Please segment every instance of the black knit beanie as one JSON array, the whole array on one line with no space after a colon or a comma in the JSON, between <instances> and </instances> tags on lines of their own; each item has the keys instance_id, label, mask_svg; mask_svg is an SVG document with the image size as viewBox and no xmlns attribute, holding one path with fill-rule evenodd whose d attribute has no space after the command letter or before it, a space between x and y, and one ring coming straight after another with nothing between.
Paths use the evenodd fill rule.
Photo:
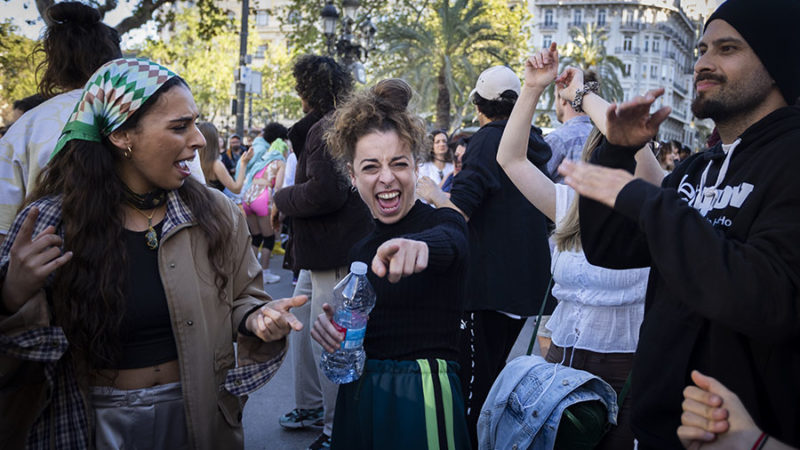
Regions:
<instances>
[{"instance_id":1,"label":"black knit beanie","mask_svg":"<svg viewBox=\"0 0 800 450\"><path fill-rule=\"evenodd\" d=\"M710 17L706 23L705 28L713 20L722 19L739 32L753 50L777 84L783 96L789 105L795 104L800 94L800 39L797 34L797 28L800 23L800 0L726 0Z\"/></svg>"}]
</instances>

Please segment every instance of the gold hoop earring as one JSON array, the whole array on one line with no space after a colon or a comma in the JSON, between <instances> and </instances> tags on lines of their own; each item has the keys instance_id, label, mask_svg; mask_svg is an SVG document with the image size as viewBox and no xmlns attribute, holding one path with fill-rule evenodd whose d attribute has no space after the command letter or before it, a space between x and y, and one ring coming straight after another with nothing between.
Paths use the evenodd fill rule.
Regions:
<instances>
[{"instance_id":1,"label":"gold hoop earring","mask_svg":"<svg viewBox=\"0 0 800 450\"><path fill-rule=\"evenodd\" d=\"M130 146L127 146L126 150L123 151L123 154L124 158L129 159L131 159L132 155L132 150Z\"/></svg>"}]
</instances>

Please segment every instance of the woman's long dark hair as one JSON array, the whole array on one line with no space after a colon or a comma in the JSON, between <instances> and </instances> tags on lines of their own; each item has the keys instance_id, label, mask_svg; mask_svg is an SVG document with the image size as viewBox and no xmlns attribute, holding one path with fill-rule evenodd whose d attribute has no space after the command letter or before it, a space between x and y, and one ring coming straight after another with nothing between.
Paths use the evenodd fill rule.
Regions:
<instances>
[{"instance_id":1,"label":"woman's long dark hair","mask_svg":"<svg viewBox=\"0 0 800 450\"><path fill-rule=\"evenodd\" d=\"M62 195L62 220L64 232L64 250L73 252L72 260L56 272L52 288L52 301L55 323L63 328L74 352L92 368L113 368L121 353L118 331L126 308L127 259L123 233L124 226L122 205L125 200L123 182L116 171L122 153L108 142L99 143L73 139L53 158L40 175L38 186L28 199L28 203L47 196ZM213 268L220 301L224 298L228 280L227 273L233 268L228 242L233 231L233 226L229 211L217 204L209 190L193 179L187 178L178 191L181 198L188 206L208 242L208 257ZM187 86L184 81L177 77L170 80L152 96L122 125L132 130L162 94L177 85Z\"/></svg>"},{"instance_id":2,"label":"woman's long dark hair","mask_svg":"<svg viewBox=\"0 0 800 450\"><path fill-rule=\"evenodd\" d=\"M37 73L43 72L39 84L39 92L46 97L51 97L64 90L81 88L101 65L113 59L123 57L119 46L120 37L116 30L102 23L100 12L96 9L78 2L61 2L50 6L45 13L50 22L42 40L37 44L36 51L44 54L44 59L37 69Z\"/></svg>"}]
</instances>

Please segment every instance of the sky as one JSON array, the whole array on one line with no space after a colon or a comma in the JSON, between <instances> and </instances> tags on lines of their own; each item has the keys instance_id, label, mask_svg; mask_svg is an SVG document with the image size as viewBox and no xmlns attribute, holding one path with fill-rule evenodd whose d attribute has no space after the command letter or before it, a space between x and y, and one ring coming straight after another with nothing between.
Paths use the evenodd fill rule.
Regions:
<instances>
[{"instance_id":1,"label":"sky","mask_svg":"<svg viewBox=\"0 0 800 450\"><path fill-rule=\"evenodd\" d=\"M39 38L44 29L44 22L40 17L33 0L0 0L0 22L12 18L12 23L18 27L18 33L35 40ZM156 35L156 26L151 22L144 26L130 32L123 36L122 48L126 49L143 41L149 35ZM121 0L118 7L107 13L103 21L110 26L115 26L132 12L135 0ZM28 21L34 22L31 26Z\"/></svg>"}]
</instances>

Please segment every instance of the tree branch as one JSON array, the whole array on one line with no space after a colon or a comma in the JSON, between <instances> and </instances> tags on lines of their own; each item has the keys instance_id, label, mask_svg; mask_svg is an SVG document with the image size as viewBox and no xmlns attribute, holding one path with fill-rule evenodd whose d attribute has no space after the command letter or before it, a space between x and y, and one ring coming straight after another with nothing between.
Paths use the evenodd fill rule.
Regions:
<instances>
[{"instance_id":1,"label":"tree branch","mask_svg":"<svg viewBox=\"0 0 800 450\"><path fill-rule=\"evenodd\" d=\"M143 0L136 11L130 16L124 19L115 27L121 36L133 29L140 27L152 18L154 11L163 5L169 3L174 3L178 0ZM114 0L106 0L110 2Z\"/></svg>"}]
</instances>

